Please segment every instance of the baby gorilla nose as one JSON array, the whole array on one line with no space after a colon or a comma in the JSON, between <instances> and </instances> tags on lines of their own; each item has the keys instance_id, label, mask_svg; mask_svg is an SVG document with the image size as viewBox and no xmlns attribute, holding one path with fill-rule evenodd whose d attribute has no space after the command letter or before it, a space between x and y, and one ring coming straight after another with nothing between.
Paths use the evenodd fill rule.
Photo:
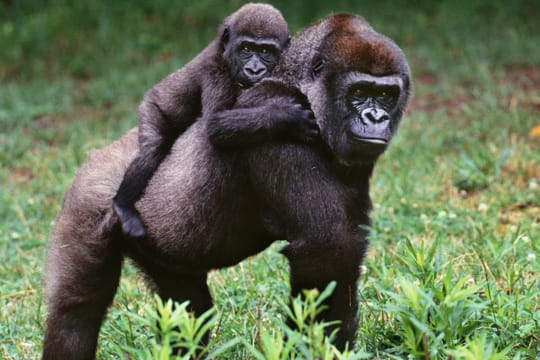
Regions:
<instances>
[{"instance_id":1,"label":"baby gorilla nose","mask_svg":"<svg viewBox=\"0 0 540 360\"><path fill-rule=\"evenodd\" d=\"M249 79L253 81L253 80L257 80L264 76L266 74L267 70L266 66L265 65L258 61L249 61L244 68L244 72Z\"/></svg>"},{"instance_id":2,"label":"baby gorilla nose","mask_svg":"<svg viewBox=\"0 0 540 360\"><path fill-rule=\"evenodd\" d=\"M365 108L361 113L361 118L362 122L366 125L372 124L379 123L390 120L390 118L387 112L381 109L373 108Z\"/></svg>"}]
</instances>

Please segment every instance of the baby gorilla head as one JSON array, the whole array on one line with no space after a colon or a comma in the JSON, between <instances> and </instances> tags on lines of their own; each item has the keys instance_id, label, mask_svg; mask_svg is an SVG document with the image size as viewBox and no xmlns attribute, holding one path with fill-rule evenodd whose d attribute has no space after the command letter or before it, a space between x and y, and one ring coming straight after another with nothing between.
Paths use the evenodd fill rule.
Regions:
<instances>
[{"instance_id":1,"label":"baby gorilla head","mask_svg":"<svg viewBox=\"0 0 540 360\"><path fill-rule=\"evenodd\" d=\"M230 74L234 82L244 87L248 87L258 82L269 75L279 59L281 52L288 42L290 37L287 24L281 13L272 6L263 4L246 4L225 20L221 28L223 52L223 57L228 66Z\"/></svg>"}]
</instances>

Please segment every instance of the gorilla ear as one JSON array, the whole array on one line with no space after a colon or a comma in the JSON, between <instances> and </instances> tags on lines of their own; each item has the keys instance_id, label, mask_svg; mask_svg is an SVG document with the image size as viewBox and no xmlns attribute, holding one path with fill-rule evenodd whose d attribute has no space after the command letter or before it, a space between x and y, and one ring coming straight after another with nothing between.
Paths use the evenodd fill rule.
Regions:
<instances>
[{"instance_id":1,"label":"gorilla ear","mask_svg":"<svg viewBox=\"0 0 540 360\"><path fill-rule=\"evenodd\" d=\"M324 68L324 63L325 65L324 59L321 57L316 57L312 65L312 73L313 77L318 77Z\"/></svg>"},{"instance_id":2,"label":"gorilla ear","mask_svg":"<svg viewBox=\"0 0 540 360\"><path fill-rule=\"evenodd\" d=\"M228 26L225 26L223 29L221 37L221 41L222 45L226 45L224 44L228 43L230 35L230 31Z\"/></svg>"}]
</instances>

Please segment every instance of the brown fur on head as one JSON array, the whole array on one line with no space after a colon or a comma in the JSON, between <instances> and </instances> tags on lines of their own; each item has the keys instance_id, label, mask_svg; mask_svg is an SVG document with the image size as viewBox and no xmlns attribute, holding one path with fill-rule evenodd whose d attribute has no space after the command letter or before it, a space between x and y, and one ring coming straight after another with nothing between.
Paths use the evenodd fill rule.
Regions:
<instances>
[{"instance_id":1,"label":"brown fur on head","mask_svg":"<svg viewBox=\"0 0 540 360\"><path fill-rule=\"evenodd\" d=\"M346 45L342 44L344 48L325 48L326 44L335 39L339 39L345 34L371 33L375 31L362 17L345 13L339 13L327 17L317 21L303 30L298 34L292 38L291 42L281 58L282 60L276 67L273 73L286 78L283 80L295 84L309 82L311 81L312 69L310 66L306 66L306 62L311 62L312 66L325 54L339 54L338 58L342 58L342 52L347 52ZM348 51L350 53L354 54L354 52Z\"/></svg>"},{"instance_id":2,"label":"brown fur on head","mask_svg":"<svg viewBox=\"0 0 540 360\"><path fill-rule=\"evenodd\" d=\"M313 54L314 62L323 59L333 64L332 66L340 68L344 71L357 71L378 76L392 74L408 74L408 67L403 60L404 56L400 48L390 39L374 30L369 23L359 16L345 13L341 13L329 16L308 29L313 28L321 37Z\"/></svg>"},{"instance_id":3,"label":"brown fur on head","mask_svg":"<svg viewBox=\"0 0 540 360\"><path fill-rule=\"evenodd\" d=\"M325 53L332 54L340 53L340 56L332 58L332 62L346 70L353 70L358 71L376 76L380 76L394 74L404 74L408 72L404 62L401 50L389 39L373 31L354 33L348 34L341 32L332 33L326 40L321 47L322 57Z\"/></svg>"},{"instance_id":4,"label":"brown fur on head","mask_svg":"<svg viewBox=\"0 0 540 360\"><path fill-rule=\"evenodd\" d=\"M279 10L272 6L267 4L261 4L249 3L244 5L231 15L225 19L220 28L220 33L225 43L228 40L229 34L241 35L256 38L261 38L261 37L273 39L283 46L287 43L290 37L287 23Z\"/></svg>"},{"instance_id":5,"label":"brown fur on head","mask_svg":"<svg viewBox=\"0 0 540 360\"><path fill-rule=\"evenodd\" d=\"M340 13L338 14L332 15L322 20L323 22L327 22L329 24L329 28L335 31L348 32L372 32L374 31L367 21L365 21L362 17L346 13Z\"/></svg>"}]
</instances>

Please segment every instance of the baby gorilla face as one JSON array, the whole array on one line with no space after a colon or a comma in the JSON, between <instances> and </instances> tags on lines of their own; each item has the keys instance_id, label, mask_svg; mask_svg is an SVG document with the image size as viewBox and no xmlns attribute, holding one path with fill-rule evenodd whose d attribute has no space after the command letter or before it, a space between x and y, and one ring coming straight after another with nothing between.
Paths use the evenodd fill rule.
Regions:
<instances>
[{"instance_id":1,"label":"baby gorilla face","mask_svg":"<svg viewBox=\"0 0 540 360\"><path fill-rule=\"evenodd\" d=\"M236 83L244 87L249 87L269 76L278 61L282 49L279 43L273 39L265 38L255 38L247 36L241 36L230 40L225 49L224 56L225 60L228 64L231 75Z\"/></svg>"}]
</instances>

